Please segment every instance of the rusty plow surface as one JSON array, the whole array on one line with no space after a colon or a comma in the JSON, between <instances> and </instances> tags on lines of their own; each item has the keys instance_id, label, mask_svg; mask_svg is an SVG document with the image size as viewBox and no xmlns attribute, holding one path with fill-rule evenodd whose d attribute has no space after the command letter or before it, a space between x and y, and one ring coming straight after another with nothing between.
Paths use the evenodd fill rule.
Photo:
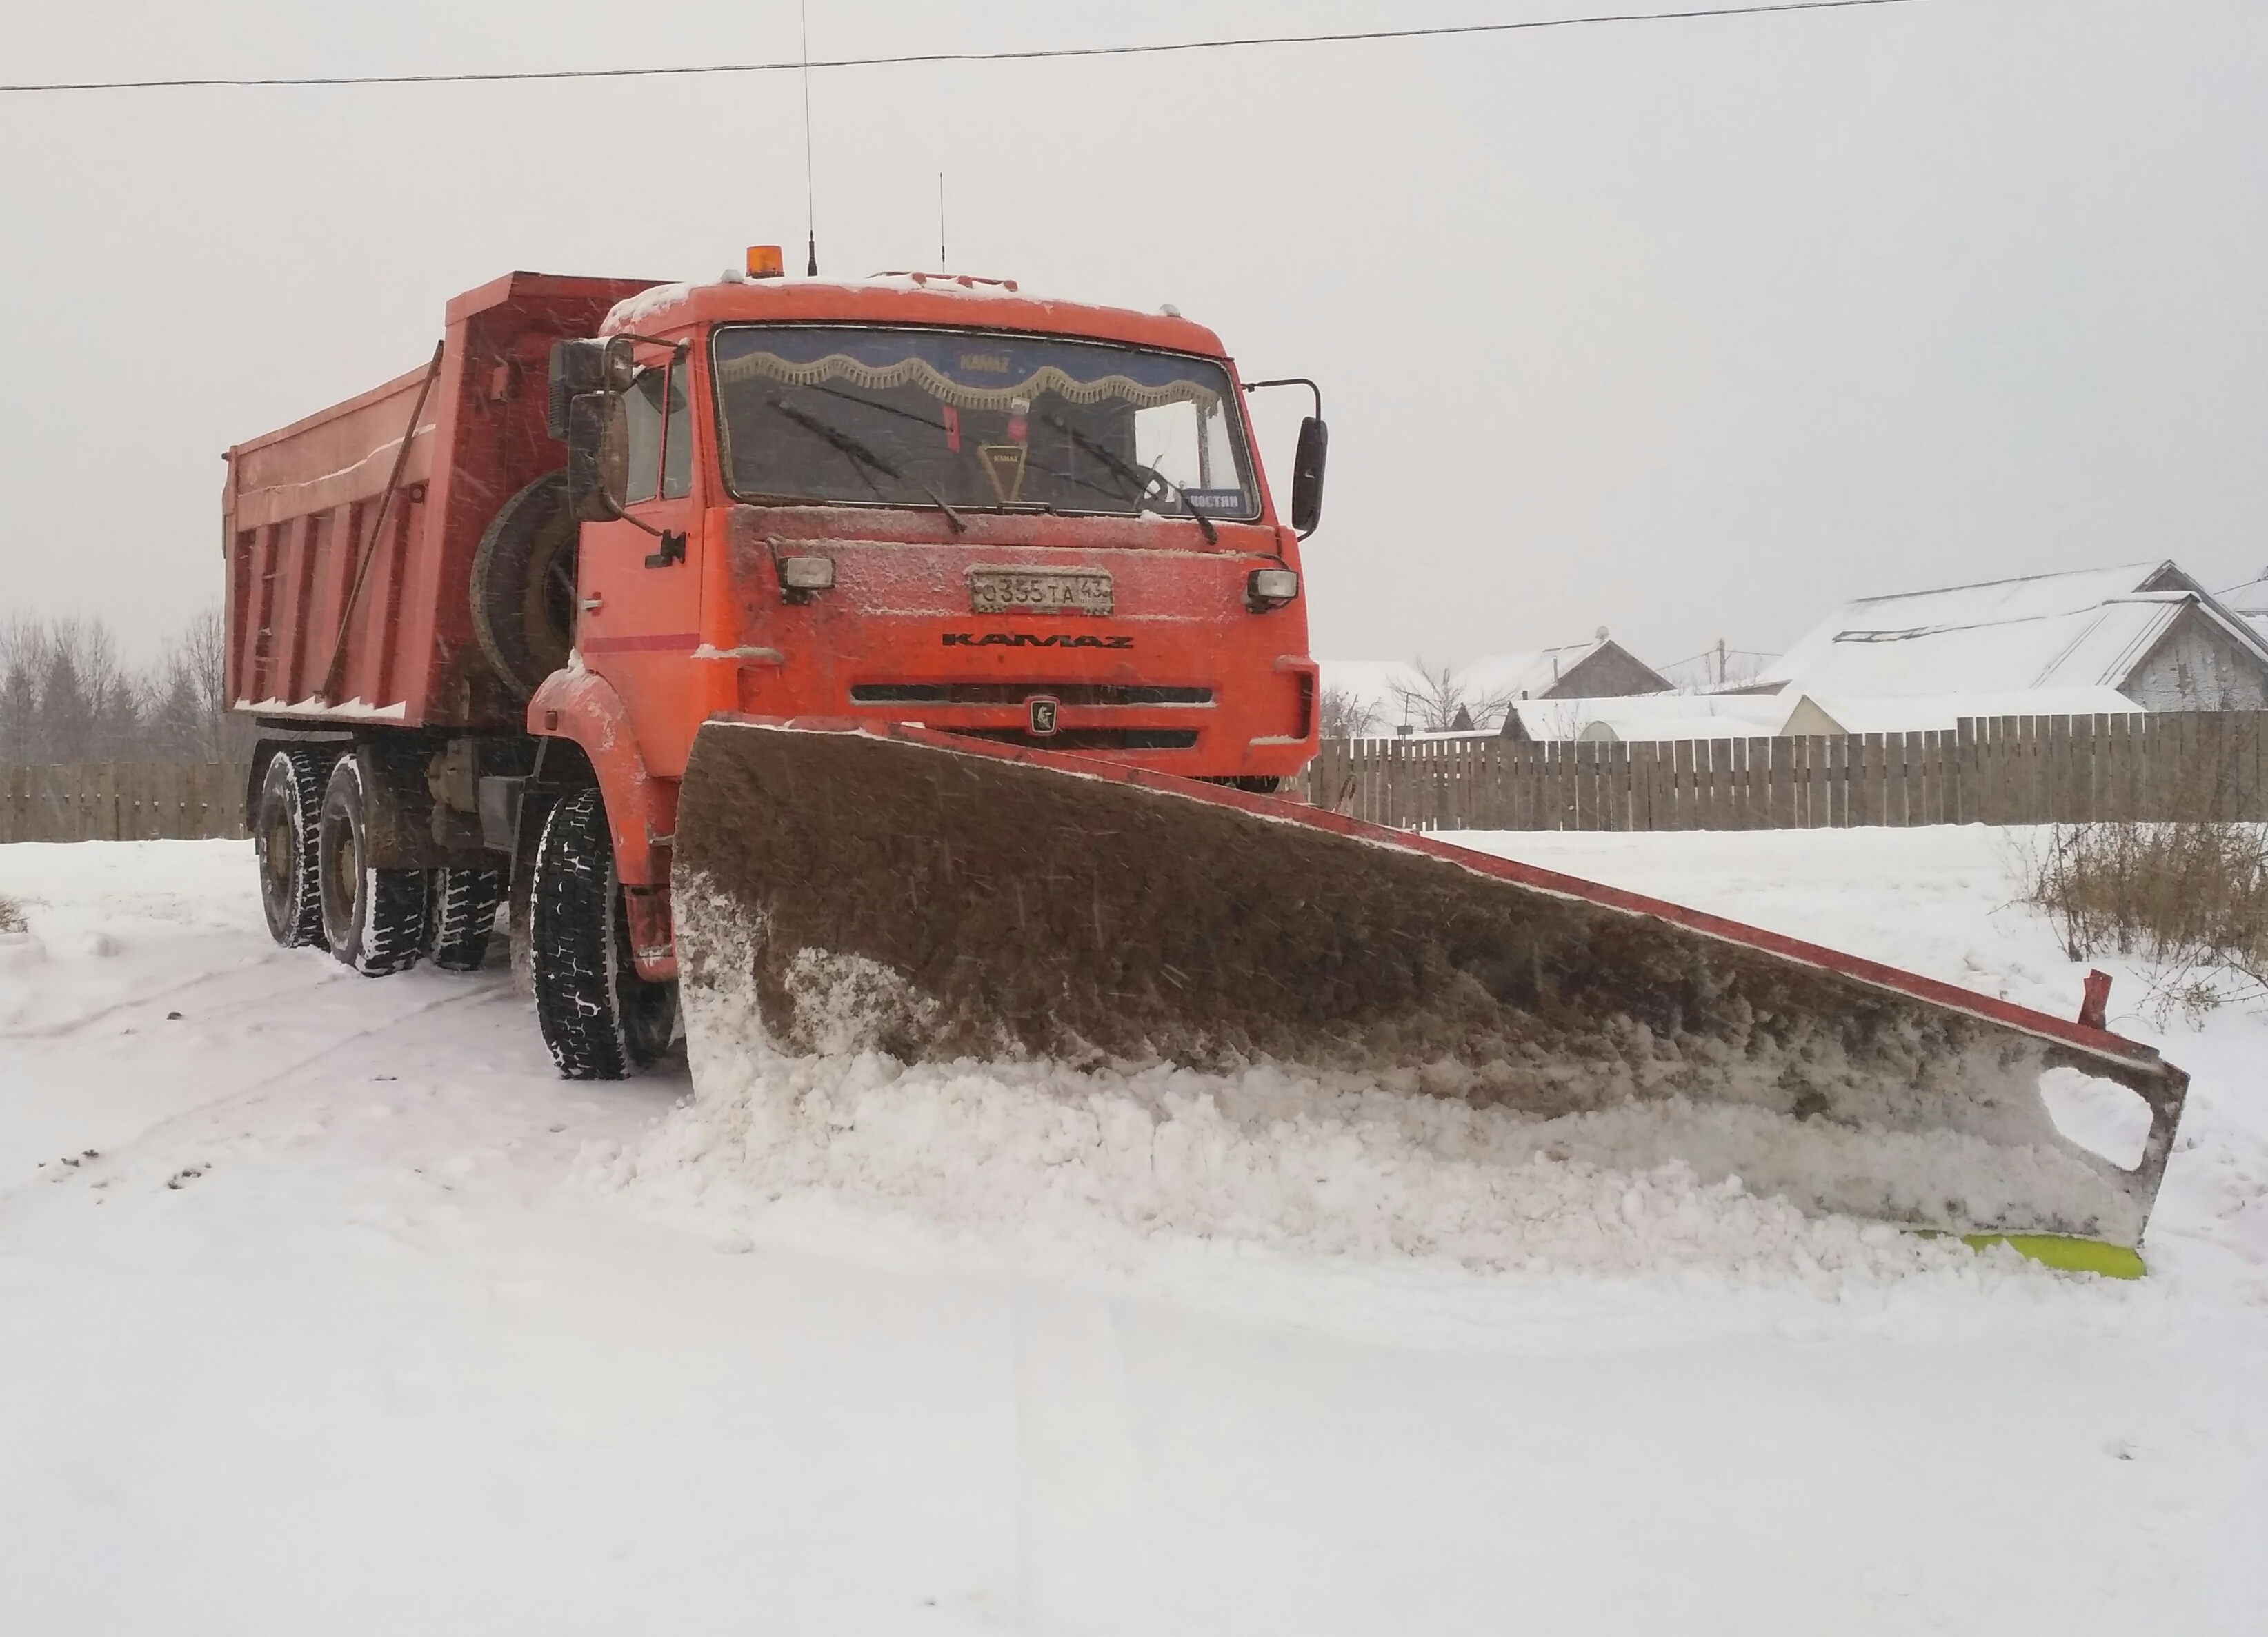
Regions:
<instances>
[{"instance_id":1,"label":"rusty plow surface","mask_svg":"<svg viewBox=\"0 0 2268 1637\"><path fill-rule=\"evenodd\" d=\"M977 743L917 728L716 719L700 730L681 793L674 885L680 957L695 1055L755 1021L770 1046L795 1053L876 1048L907 1060L1032 1055L1071 1061L1162 1059L1212 1070L1270 1058L1550 1122L1553 1152L1624 1166L1683 1160L1707 1183L1731 1176L1802 1206L1967 1235L2041 1235L2138 1246L2171 1147L2188 1078L2146 1046L1933 981L1664 903L1286 802L1093 761ZM2060 1134L2040 1089L2051 1070L2125 1088L2148 1106L2148 1137L2128 1169Z\"/></svg>"}]
</instances>

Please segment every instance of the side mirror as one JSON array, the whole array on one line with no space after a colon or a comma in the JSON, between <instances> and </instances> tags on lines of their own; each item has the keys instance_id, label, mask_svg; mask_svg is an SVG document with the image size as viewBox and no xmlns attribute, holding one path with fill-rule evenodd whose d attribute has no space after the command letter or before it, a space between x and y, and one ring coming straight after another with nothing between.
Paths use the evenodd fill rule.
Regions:
<instances>
[{"instance_id":1,"label":"side mirror","mask_svg":"<svg viewBox=\"0 0 2268 1637\"><path fill-rule=\"evenodd\" d=\"M568 487L571 510L578 521L606 521L622 517L627 484L629 443L627 413L621 397L610 393L591 392L575 395L570 402L566 429Z\"/></svg>"},{"instance_id":2,"label":"side mirror","mask_svg":"<svg viewBox=\"0 0 2268 1637\"><path fill-rule=\"evenodd\" d=\"M566 439L572 402L579 395L593 393L619 393L628 390L637 373L633 343L629 336L617 336L600 340L564 339L553 343L549 363L548 431L554 439Z\"/></svg>"},{"instance_id":3,"label":"side mirror","mask_svg":"<svg viewBox=\"0 0 2268 1637\"><path fill-rule=\"evenodd\" d=\"M1302 422L1294 455L1290 520L1295 531L1302 539L1312 534L1320 525L1328 447L1327 424L1318 417L1307 417Z\"/></svg>"}]
</instances>

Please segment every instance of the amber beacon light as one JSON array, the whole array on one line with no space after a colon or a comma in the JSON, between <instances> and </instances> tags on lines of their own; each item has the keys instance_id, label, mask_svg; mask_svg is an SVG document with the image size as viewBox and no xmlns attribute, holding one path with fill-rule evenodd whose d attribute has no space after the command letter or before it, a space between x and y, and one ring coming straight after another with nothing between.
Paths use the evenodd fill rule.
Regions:
<instances>
[{"instance_id":1,"label":"amber beacon light","mask_svg":"<svg viewBox=\"0 0 2268 1637\"><path fill-rule=\"evenodd\" d=\"M776 278L784 276L782 248L777 245L748 246L746 259L746 273L749 278Z\"/></svg>"}]
</instances>

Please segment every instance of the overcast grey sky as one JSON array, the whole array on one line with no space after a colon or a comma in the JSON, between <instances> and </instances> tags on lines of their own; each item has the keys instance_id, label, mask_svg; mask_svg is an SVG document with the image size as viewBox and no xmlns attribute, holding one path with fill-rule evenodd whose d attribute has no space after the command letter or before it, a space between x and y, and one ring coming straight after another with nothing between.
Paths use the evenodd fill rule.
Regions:
<instances>
[{"instance_id":1,"label":"overcast grey sky","mask_svg":"<svg viewBox=\"0 0 2268 1637\"><path fill-rule=\"evenodd\" d=\"M1328 656L1453 659L1583 638L1601 623L1659 663L1711 643L1776 651L1843 597L2168 554L2218 586L2268 564L2268 6L2257 0L1926 0L1882 10L1114 61L831 71L814 77L821 269L846 274L935 263L937 172L949 173L952 262L1055 294L1182 311L1219 330L1248 373L1320 377L1334 434L1329 518L1308 555L1315 651ZM101 612L140 650L218 590L219 451L420 363L451 294L507 269L711 277L749 242L803 238L801 104L792 76L540 85L186 92L0 98L0 299L40 378L0 408L0 479L10 499L0 611ZM0 17L0 78L581 67L793 55L797 8L774 0L387 0L387 4L14 3ZM1586 0L1083 4L810 0L814 55L1052 45L1566 15ZM1280 483L1290 432L1278 417L1263 442Z\"/></svg>"}]
</instances>

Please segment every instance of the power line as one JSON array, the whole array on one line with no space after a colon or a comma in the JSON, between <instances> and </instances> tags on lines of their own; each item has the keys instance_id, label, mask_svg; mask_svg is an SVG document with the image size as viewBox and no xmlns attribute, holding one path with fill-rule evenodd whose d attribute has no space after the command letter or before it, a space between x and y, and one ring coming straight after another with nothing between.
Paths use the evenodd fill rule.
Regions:
<instances>
[{"instance_id":1,"label":"power line","mask_svg":"<svg viewBox=\"0 0 2268 1637\"><path fill-rule=\"evenodd\" d=\"M1308 34L1266 35L1111 46L922 53L828 59L571 70L379 75L165 78L161 79L0 84L0 94L219 88L236 89L509 83L767 73L914 65L1020 62L1148 55L1276 47L1438 39L1609 25L1699 20L1782 13L1811 12L1922 4L1926 0L1775 0L1771 3L1656 12L1635 11L1504 22Z\"/></svg>"}]
</instances>

